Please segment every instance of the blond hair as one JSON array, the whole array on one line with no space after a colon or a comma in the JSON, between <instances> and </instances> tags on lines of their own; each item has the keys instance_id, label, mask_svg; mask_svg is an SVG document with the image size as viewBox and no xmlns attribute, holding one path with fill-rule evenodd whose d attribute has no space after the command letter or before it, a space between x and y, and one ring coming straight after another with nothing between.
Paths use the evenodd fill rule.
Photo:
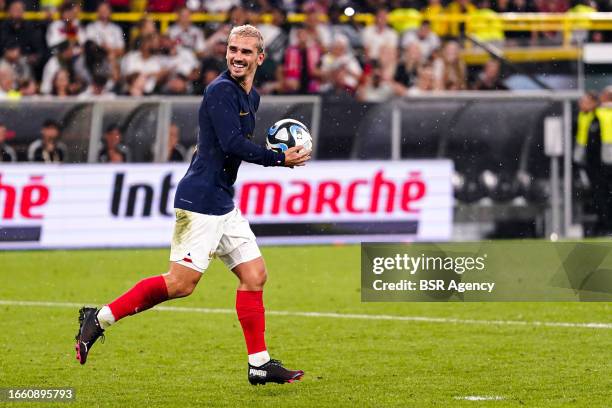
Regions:
<instances>
[{"instance_id":1,"label":"blond hair","mask_svg":"<svg viewBox=\"0 0 612 408\"><path fill-rule=\"evenodd\" d=\"M234 35L240 37L249 37L257 39L257 47L258 53L264 53L264 42L263 37L260 31L255 27L249 24L238 26L233 27L229 34L228 39L228 43L230 38Z\"/></svg>"}]
</instances>

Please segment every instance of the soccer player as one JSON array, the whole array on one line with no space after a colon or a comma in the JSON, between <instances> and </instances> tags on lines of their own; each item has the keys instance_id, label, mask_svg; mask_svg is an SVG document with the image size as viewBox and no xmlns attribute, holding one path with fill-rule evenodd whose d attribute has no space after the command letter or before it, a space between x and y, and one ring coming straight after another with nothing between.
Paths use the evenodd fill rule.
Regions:
<instances>
[{"instance_id":1,"label":"soccer player","mask_svg":"<svg viewBox=\"0 0 612 408\"><path fill-rule=\"evenodd\" d=\"M176 220L171 247L169 272L144 279L114 301L98 309L85 307L79 310L79 329L76 339L77 359L84 365L93 344L109 326L122 318L141 312L169 299L191 295L215 253L239 279L236 300L236 309L246 342L248 354L248 381L254 385L270 382L289 383L302 378L304 371L284 369L280 361L270 358L264 339L265 323L264 308L262 295L267 276L265 264L248 222L233 204L233 186L242 160L266 166L303 166L310 158L310 152L301 147L291 148L282 153L272 151L253 143L251 139L255 125L255 115L261 98L252 86L256 70L264 61L263 39L260 32L251 25L235 26L229 34L226 56L227 69L206 88L199 112L200 133L196 152L185 175L178 185L174 201Z\"/></svg>"}]
</instances>

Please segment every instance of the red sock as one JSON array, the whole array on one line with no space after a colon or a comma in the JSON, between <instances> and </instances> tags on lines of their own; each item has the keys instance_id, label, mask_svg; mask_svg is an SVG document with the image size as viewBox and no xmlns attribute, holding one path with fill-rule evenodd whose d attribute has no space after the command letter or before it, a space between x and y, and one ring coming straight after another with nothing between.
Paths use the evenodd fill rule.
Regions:
<instances>
[{"instance_id":1,"label":"red sock","mask_svg":"<svg viewBox=\"0 0 612 408\"><path fill-rule=\"evenodd\" d=\"M168 292L164 277L160 275L141 280L132 288L108 305L116 321L124 317L138 313L148 309L168 299Z\"/></svg>"},{"instance_id":2,"label":"red sock","mask_svg":"<svg viewBox=\"0 0 612 408\"><path fill-rule=\"evenodd\" d=\"M246 291L238 290L236 298L236 309L239 321L242 327L247 347L248 355L267 350L266 349L264 334L265 330L265 310L263 304L263 291Z\"/></svg>"}]
</instances>

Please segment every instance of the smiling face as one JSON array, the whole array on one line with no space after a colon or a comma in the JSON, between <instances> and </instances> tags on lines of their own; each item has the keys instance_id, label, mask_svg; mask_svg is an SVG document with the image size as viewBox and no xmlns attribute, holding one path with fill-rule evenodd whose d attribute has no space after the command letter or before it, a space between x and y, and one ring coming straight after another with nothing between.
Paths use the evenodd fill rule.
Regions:
<instances>
[{"instance_id":1,"label":"smiling face","mask_svg":"<svg viewBox=\"0 0 612 408\"><path fill-rule=\"evenodd\" d=\"M256 69L264 62L264 53L258 49L258 39L250 36L244 36L237 34L232 34L229 39L226 54L227 66L232 77L240 82L253 79Z\"/></svg>"}]
</instances>

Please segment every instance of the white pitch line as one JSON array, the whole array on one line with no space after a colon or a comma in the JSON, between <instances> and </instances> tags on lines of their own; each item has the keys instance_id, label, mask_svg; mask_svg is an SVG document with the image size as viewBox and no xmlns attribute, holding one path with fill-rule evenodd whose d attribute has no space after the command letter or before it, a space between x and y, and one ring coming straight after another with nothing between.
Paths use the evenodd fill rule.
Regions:
<instances>
[{"instance_id":1,"label":"white pitch line","mask_svg":"<svg viewBox=\"0 0 612 408\"><path fill-rule=\"evenodd\" d=\"M461 397L456 397L454 398L458 400L479 401L484 401L499 400L503 400L506 398L499 396L465 396Z\"/></svg>"},{"instance_id":2,"label":"white pitch line","mask_svg":"<svg viewBox=\"0 0 612 408\"><path fill-rule=\"evenodd\" d=\"M602 329L612 329L612 323L592 322L583 323L565 322L527 321L503 320L484 320L449 318L418 316L383 315L371 314L359 314L324 312L276 311L271 310L267 310L266 315L282 316L326 318L342 319L390 321L404 321L453 324L487 325L527 326L546 327L577 328ZM52 307L65 308L76 308L88 303L37 301L0 300L0 305L15 306ZM216 314L235 314L235 309L187 307L164 306L156 306L153 310L161 311Z\"/></svg>"}]
</instances>

